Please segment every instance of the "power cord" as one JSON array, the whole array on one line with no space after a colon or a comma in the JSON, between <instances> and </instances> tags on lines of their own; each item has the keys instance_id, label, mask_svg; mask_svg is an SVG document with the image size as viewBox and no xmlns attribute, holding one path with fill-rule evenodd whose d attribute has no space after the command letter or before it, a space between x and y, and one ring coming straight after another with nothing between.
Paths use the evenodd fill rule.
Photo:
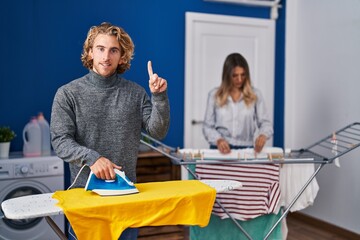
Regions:
<instances>
[{"instance_id":1,"label":"power cord","mask_svg":"<svg viewBox=\"0 0 360 240\"><path fill-rule=\"evenodd\" d=\"M88 165L83 165L76 176L73 182L67 189L68 190L72 188L76 182L76 181L78 178L80 174L84 168L84 167Z\"/></svg>"}]
</instances>

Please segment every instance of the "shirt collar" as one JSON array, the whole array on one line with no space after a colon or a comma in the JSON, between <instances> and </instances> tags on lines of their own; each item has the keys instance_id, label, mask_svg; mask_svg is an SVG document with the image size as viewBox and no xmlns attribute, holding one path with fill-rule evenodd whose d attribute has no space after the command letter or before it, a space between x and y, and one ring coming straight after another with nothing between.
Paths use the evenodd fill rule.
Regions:
<instances>
[{"instance_id":1,"label":"shirt collar","mask_svg":"<svg viewBox=\"0 0 360 240\"><path fill-rule=\"evenodd\" d=\"M118 80L118 77L116 72L112 75L108 77L104 77L98 74L92 70L90 70L89 75L89 80L91 83L97 87L104 88L109 88L114 86Z\"/></svg>"}]
</instances>

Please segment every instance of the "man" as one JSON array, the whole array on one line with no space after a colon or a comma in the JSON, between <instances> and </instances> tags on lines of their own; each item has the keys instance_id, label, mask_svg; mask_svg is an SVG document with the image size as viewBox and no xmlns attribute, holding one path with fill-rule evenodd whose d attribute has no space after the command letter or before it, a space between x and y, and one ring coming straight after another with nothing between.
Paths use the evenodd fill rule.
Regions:
<instances>
[{"instance_id":1,"label":"man","mask_svg":"<svg viewBox=\"0 0 360 240\"><path fill-rule=\"evenodd\" d=\"M152 96L151 101L144 88L133 82L127 80L118 75L123 73L130 68L130 62L133 57L134 45L130 37L122 28L107 23L103 23L98 26L91 27L84 43L81 59L84 66L90 70L88 74L59 88L55 96L52 108L51 121L51 138L53 147L57 155L70 165L71 181L75 187L84 187L91 170L98 178L110 180L115 178L114 168L123 170L132 181L136 183L136 164L142 129L155 138L161 139L166 135L169 127L170 115L169 103L167 95L167 81L153 73L151 62L148 62L149 86ZM120 239L135 239L137 238L123 238L125 230ZM90 166L84 168L79 172L83 165Z\"/></svg>"}]
</instances>

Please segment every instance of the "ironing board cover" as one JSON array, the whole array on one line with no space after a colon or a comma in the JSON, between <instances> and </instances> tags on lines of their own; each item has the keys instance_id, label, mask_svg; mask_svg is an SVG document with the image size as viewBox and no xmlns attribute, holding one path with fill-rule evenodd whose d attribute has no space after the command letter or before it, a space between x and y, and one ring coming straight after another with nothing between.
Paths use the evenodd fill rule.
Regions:
<instances>
[{"instance_id":1,"label":"ironing board cover","mask_svg":"<svg viewBox=\"0 0 360 240\"><path fill-rule=\"evenodd\" d=\"M149 183L135 184L140 193L129 195L101 197L95 193L80 188L64 191L58 191L54 193L53 198L59 200L58 206L62 208L65 214L73 228L79 240L86 239L117 239L126 228L133 227L171 225L198 225L203 227L208 224L216 195L216 190L197 180L154 182Z\"/></svg>"}]
</instances>

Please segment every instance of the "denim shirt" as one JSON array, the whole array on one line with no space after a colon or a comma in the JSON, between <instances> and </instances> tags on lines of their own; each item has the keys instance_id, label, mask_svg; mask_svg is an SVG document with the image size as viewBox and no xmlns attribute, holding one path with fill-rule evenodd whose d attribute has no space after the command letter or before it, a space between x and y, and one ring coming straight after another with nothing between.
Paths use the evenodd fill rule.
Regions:
<instances>
[{"instance_id":1,"label":"denim shirt","mask_svg":"<svg viewBox=\"0 0 360 240\"><path fill-rule=\"evenodd\" d=\"M257 97L256 102L247 107L242 97L238 101L234 102L230 96L229 97L227 102L224 106L220 107L216 104L215 94L218 89L217 87L209 92L208 96L207 105L203 127L203 133L205 138L209 143L211 145L216 145L217 140L220 138L224 138L230 144L236 146L253 146L255 140L258 135L263 134L269 139L273 134L273 127L268 115L264 100L260 91L253 87L253 89Z\"/></svg>"}]
</instances>

